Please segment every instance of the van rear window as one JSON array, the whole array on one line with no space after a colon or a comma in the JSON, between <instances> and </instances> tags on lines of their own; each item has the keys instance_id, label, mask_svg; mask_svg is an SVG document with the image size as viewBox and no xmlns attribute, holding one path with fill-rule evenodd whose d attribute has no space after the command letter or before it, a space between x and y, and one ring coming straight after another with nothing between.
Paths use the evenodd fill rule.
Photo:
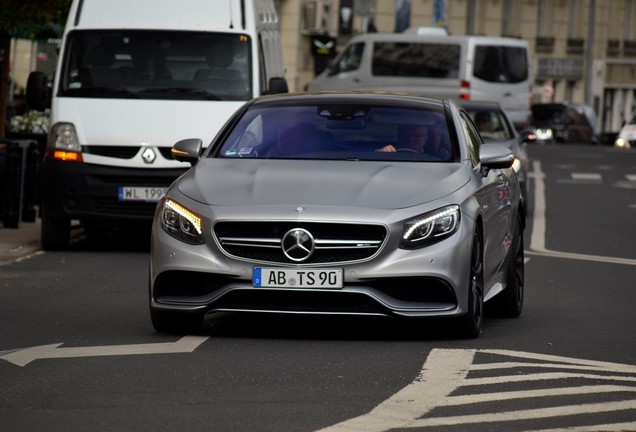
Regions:
<instances>
[{"instance_id":1,"label":"van rear window","mask_svg":"<svg viewBox=\"0 0 636 432\"><path fill-rule=\"evenodd\" d=\"M459 78L460 46L453 44L386 42L375 42L372 61L372 74L376 76L390 76L432 78Z\"/></svg>"},{"instance_id":2,"label":"van rear window","mask_svg":"<svg viewBox=\"0 0 636 432\"><path fill-rule=\"evenodd\" d=\"M476 47L475 51L474 68L474 76L485 81L497 83L518 83L528 80L528 69L527 52L525 48L508 46L480 45Z\"/></svg>"}]
</instances>

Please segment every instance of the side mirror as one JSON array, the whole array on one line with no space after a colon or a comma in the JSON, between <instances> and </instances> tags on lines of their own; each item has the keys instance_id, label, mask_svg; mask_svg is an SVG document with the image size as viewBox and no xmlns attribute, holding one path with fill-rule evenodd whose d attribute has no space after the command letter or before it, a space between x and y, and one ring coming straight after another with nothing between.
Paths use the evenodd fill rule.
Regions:
<instances>
[{"instance_id":1,"label":"side mirror","mask_svg":"<svg viewBox=\"0 0 636 432\"><path fill-rule=\"evenodd\" d=\"M520 133L521 141L527 143L529 143L536 142L537 138L537 136L535 131L531 129L526 129L521 132Z\"/></svg>"},{"instance_id":2,"label":"side mirror","mask_svg":"<svg viewBox=\"0 0 636 432\"><path fill-rule=\"evenodd\" d=\"M174 159L178 161L184 162L188 162L194 166L202 154L203 146L202 139L194 138L177 141L171 150L171 154Z\"/></svg>"},{"instance_id":3,"label":"side mirror","mask_svg":"<svg viewBox=\"0 0 636 432\"><path fill-rule=\"evenodd\" d=\"M28 77L26 92L26 100L29 107L37 111L43 111L50 107L51 101L51 84L46 75L42 72L31 72Z\"/></svg>"},{"instance_id":4,"label":"side mirror","mask_svg":"<svg viewBox=\"0 0 636 432\"><path fill-rule=\"evenodd\" d=\"M281 77L272 77L269 81L269 89L263 94L268 94L289 93L288 86L286 79Z\"/></svg>"},{"instance_id":5,"label":"side mirror","mask_svg":"<svg viewBox=\"0 0 636 432\"><path fill-rule=\"evenodd\" d=\"M501 169L510 168L514 161L515 157L512 151L507 147L497 144L481 144L479 151L479 155L482 168L482 173L485 177L490 169Z\"/></svg>"}]
</instances>

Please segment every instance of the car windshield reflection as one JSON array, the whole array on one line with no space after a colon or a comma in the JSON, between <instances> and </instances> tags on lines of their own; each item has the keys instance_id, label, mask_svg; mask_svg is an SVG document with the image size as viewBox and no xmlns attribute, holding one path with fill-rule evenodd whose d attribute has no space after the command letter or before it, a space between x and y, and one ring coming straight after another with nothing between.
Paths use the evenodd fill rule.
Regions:
<instances>
[{"instance_id":1,"label":"car windshield reflection","mask_svg":"<svg viewBox=\"0 0 636 432\"><path fill-rule=\"evenodd\" d=\"M374 161L378 160L446 162L454 160L454 152L450 133L442 112L415 109L374 106L346 105L307 106L255 108L244 115L232 132L212 156L223 158L300 159L320 159Z\"/></svg>"}]
</instances>

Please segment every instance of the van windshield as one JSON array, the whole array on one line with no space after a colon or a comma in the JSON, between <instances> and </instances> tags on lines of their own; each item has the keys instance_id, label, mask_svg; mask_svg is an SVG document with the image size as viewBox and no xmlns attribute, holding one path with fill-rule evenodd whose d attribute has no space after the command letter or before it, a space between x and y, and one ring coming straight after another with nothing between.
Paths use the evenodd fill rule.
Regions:
<instances>
[{"instance_id":1,"label":"van windshield","mask_svg":"<svg viewBox=\"0 0 636 432\"><path fill-rule=\"evenodd\" d=\"M455 44L420 43L415 42L375 42L373 51L372 68L372 74L376 76L392 76L434 78L444 78L455 79L459 77L460 52L460 46Z\"/></svg>"},{"instance_id":2,"label":"van windshield","mask_svg":"<svg viewBox=\"0 0 636 432\"><path fill-rule=\"evenodd\" d=\"M528 69L527 52L525 48L519 47L492 45L480 45L475 48L474 71L474 76L487 82L500 83L519 83L528 80Z\"/></svg>"},{"instance_id":3,"label":"van windshield","mask_svg":"<svg viewBox=\"0 0 636 432\"><path fill-rule=\"evenodd\" d=\"M74 97L156 99L245 101L253 97L251 73L250 37L245 35L214 33L166 31L110 31L75 31L69 34L59 91L61 96Z\"/></svg>"}]
</instances>

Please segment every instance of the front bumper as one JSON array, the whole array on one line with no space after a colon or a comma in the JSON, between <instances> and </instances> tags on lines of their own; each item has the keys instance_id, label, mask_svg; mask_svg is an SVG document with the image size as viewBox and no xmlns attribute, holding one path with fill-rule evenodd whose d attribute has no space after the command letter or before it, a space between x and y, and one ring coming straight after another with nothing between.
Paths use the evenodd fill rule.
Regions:
<instances>
[{"instance_id":1,"label":"front bumper","mask_svg":"<svg viewBox=\"0 0 636 432\"><path fill-rule=\"evenodd\" d=\"M151 220L156 206L156 202L130 202L118 200L119 186L167 187L179 176L184 173L186 169L150 169L114 167L46 159L42 165L40 173L41 187L41 206L45 217L64 219L101 220L120 220L124 219L143 220Z\"/></svg>"},{"instance_id":2,"label":"front bumper","mask_svg":"<svg viewBox=\"0 0 636 432\"><path fill-rule=\"evenodd\" d=\"M308 314L360 315L415 317L420 316L452 316L465 314L468 301L470 249L474 224L466 217L458 231L445 240L422 249L406 250L397 248L401 231L401 222L389 227L389 234L383 247L378 254L367 261L351 263L335 263L328 266L343 268L344 285L341 289L255 288L252 284L252 269L256 267L281 265L244 261L224 254L213 239L211 226L206 227L206 243L202 245L188 245L166 234L156 222L153 226L150 271L150 307L156 310L190 312L258 312ZM291 264L280 267L295 267Z\"/></svg>"}]
</instances>

